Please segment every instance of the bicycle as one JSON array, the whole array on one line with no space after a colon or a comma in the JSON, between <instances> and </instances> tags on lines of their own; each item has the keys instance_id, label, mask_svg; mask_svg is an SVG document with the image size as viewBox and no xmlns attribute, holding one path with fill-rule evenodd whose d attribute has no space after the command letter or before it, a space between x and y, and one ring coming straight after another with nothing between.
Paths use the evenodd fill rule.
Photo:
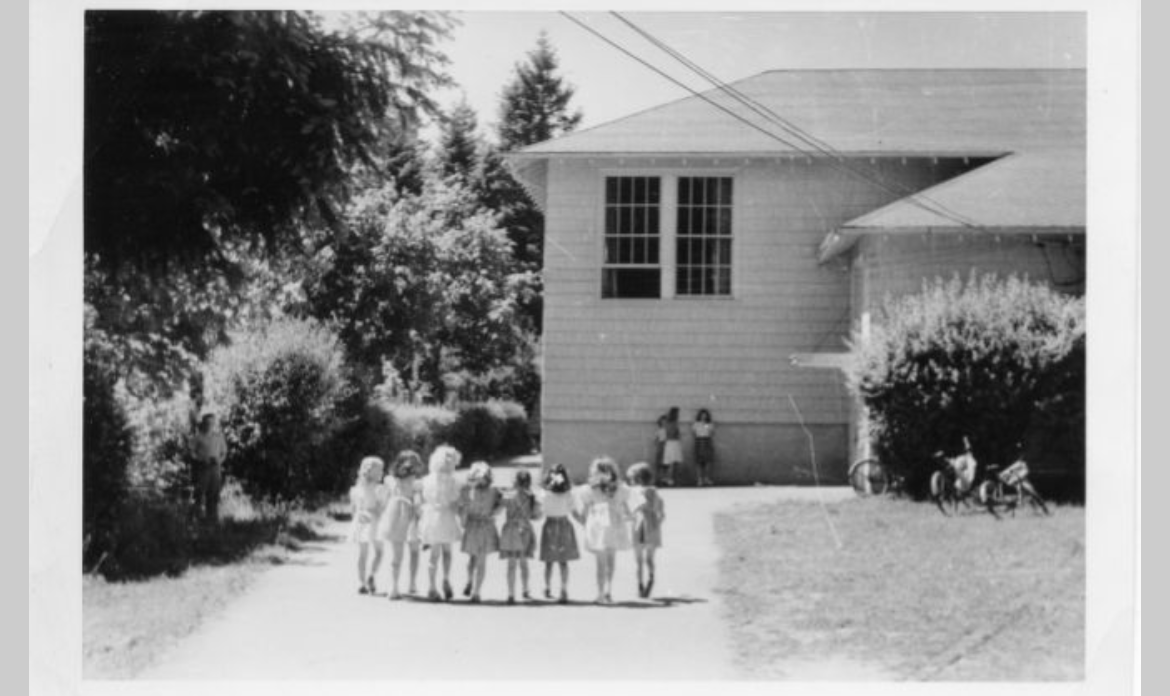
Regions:
<instances>
[{"instance_id":1,"label":"bicycle","mask_svg":"<svg viewBox=\"0 0 1170 696\"><path fill-rule=\"evenodd\" d=\"M850 484L858 495L865 497L887 494L898 495L904 491L905 485L904 477L897 475L886 465L876 458L872 457L867 457L854 462L849 469L848 478Z\"/></svg>"},{"instance_id":2,"label":"bicycle","mask_svg":"<svg viewBox=\"0 0 1170 696\"><path fill-rule=\"evenodd\" d=\"M938 464L937 470L932 473L930 481L930 496L942 514L948 516L957 514L960 502L969 507L972 493L976 490L975 479L978 466L968 439L963 437L964 452L954 457L947 457L940 451L933 455Z\"/></svg>"},{"instance_id":3,"label":"bicycle","mask_svg":"<svg viewBox=\"0 0 1170 696\"><path fill-rule=\"evenodd\" d=\"M977 495L980 504L984 505L990 513L998 519L1002 519L997 509L1010 510L1014 518L1017 507L1026 502L1034 511L1038 510L1046 516L1051 514L1049 507L1030 482L1028 466L1023 459L1019 459L1011 465L1003 469L997 465L989 465L987 469L987 478L979 484Z\"/></svg>"}]
</instances>

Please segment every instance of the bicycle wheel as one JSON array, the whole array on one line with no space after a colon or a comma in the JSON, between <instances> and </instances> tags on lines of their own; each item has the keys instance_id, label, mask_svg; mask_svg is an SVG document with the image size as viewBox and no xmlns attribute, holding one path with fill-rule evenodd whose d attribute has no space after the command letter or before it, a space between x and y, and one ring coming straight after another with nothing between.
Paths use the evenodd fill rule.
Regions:
<instances>
[{"instance_id":1,"label":"bicycle wheel","mask_svg":"<svg viewBox=\"0 0 1170 696\"><path fill-rule=\"evenodd\" d=\"M936 471L931 475L930 484L930 497L943 515L950 516L947 506L953 496L950 488L950 484L946 477L942 471Z\"/></svg>"},{"instance_id":2,"label":"bicycle wheel","mask_svg":"<svg viewBox=\"0 0 1170 696\"><path fill-rule=\"evenodd\" d=\"M997 508L1005 505L1002 488L997 486L995 482L990 481L984 481L977 487L977 501L987 509L987 511L999 520L1000 518Z\"/></svg>"},{"instance_id":3,"label":"bicycle wheel","mask_svg":"<svg viewBox=\"0 0 1170 696\"><path fill-rule=\"evenodd\" d=\"M889 488L889 474L879 460L872 458L866 458L856 462L850 467L849 476L850 483L857 494L862 496L881 495Z\"/></svg>"},{"instance_id":4,"label":"bicycle wheel","mask_svg":"<svg viewBox=\"0 0 1170 696\"><path fill-rule=\"evenodd\" d=\"M1022 490L1022 495L1027 499L1033 510L1039 510L1043 515L1047 516L1051 515L1051 511L1045 501L1039 495L1031 485L1025 485Z\"/></svg>"}]
</instances>

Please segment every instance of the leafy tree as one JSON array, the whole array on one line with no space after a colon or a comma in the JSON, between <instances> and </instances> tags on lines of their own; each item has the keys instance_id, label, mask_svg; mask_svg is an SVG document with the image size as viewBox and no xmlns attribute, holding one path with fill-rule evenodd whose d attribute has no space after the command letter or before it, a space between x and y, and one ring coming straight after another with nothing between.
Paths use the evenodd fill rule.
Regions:
<instances>
[{"instance_id":1,"label":"leafy tree","mask_svg":"<svg viewBox=\"0 0 1170 696\"><path fill-rule=\"evenodd\" d=\"M476 132L478 124L475 112L464 99L452 109L452 113L443 121L438 156L439 170L443 176L456 177L461 185L467 185L473 181L479 166L480 142Z\"/></svg>"},{"instance_id":2,"label":"leafy tree","mask_svg":"<svg viewBox=\"0 0 1170 696\"><path fill-rule=\"evenodd\" d=\"M435 40L447 35L451 23L441 14L389 13L352 21L345 31L327 30L320 17L293 12L208 12L92 11L85 16L85 246L101 263L116 267L129 261L148 265L216 261L224 239L273 240L294 234L298 221L314 217L333 223L342 205L352 164L371 162L384 130L416 121L420 111L435 111L426 89L445 82L443 56L434 47Z\"/></svg>"},{"instance_id":3,"label":"leafy tree","mask_svg":"<svg viewBox=\"0 0 1170 696\"><path fill-rule=\"evenodd\" d=\"M518 352L524 349L530 331L517 310L530 291L531 275L513 272L509 244L489 213L480 208L472 192L448 180L429 182L421 195L400 197L391 185L372 190L357 199L347 217L347 235L339 236L322 251L322 263L309 282L308 293L313 314L335 326L352 361L364 372L367 381L382 374L384 363L417 394L420 390L440 400L446 395L444 376L459 373L481 375L514 363Z\"/></svg>"}]
</instances>

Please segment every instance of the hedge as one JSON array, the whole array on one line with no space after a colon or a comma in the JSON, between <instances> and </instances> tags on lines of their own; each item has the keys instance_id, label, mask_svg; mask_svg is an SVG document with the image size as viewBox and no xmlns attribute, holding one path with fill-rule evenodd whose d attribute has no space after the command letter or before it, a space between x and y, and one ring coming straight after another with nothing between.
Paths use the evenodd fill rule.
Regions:
<instances>
[{"instance_id":1,"label":"hedge","mask_svg":"<svg viewBox=\"0 0 1170 696\"><path fill-rule=\"evenodd\" d=\"M441 443L448 443L461 451L464 465L479 459L488 460L529 453L531 446L527 425L527 415L523 407L513 402L495 401L456 404L451 408L436 406L423 406L379 400L372 403L365 422L371 433L368 439L372 447L371 451L388 460L403 449L412 449L425 455Z\"/></svg>"},{"instance_id":2,"label":"hedge","mask_svg":"<svg viewBox=\"0 0 1170 696\"><path fill-rule=\"evenodd\" d=\"M911 486L920 490L935 465L931 456L935 451L956 452L968 436L978 461L1006 463L1022 454L1036 470L1054 472L1071 479L1084 478L1085 309L1083 299L1062 295L1049 288L1017 277L973 276L964 282L958 278L928 282L918 294L885 301L873 323L868 339L855 330L852 341L855 357L849 372L850 387L869 409L871 441L878 455L908 477Z\"/></svg>"}]
</instances>

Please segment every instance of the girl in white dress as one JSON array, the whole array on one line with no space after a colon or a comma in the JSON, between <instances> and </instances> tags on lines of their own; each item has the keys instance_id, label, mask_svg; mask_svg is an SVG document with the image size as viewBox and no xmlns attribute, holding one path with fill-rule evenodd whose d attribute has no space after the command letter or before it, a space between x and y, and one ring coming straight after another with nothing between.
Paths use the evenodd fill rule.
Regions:
<instances>
[{"instance_id":1,"label":"girl in white dress","mask_svg":"<svg viewBox=\"0 0 1170 696\"><path fill-rule=\"evenodd\" d=\"M374 577L382 560L383 550L382 543L377 534L377 525L383 508L384 494L380 482L385 464L380 458L371 456L363 459L360 464L356 483L350 490L352 517L350 540L360 546L357 568L360 586L359 594L373 594L375 590ZM366 571L370 545L374 546L374 558L368 576Z\"/></svg>"},{"instance_id":2,"label":"girl in white dress","mask_svg":"<svg viewBox=\"0 0 1170 696\"><path fill-rule=\"evenodd\" d=\"M397 455L383 484L386 500L386 508L381 526L381 538L390 543L392 552L392 589L390 595L391 600L400 600L399 579L405 551L409 546L409 594L416 595L416 581L419 563L419 515L421 490L419 479L422 472L422 460L418 454L410 450L405 450Z\"/></svg>"},{"instance_id":3,"label":"girl in white dress","mask_svg":"<svg viewBox=\"0 0 1170 696\"><path fill-rule=\"evenodd\" d=\"M581 514L585 528L586 548L595 555L597 566L598 603L612 603L612 588L617 550L629 550L632 545L629 525L632 517L628 504L629 490L620 480L617 464L612 458L602 456L591 463L588 487L581 494Z\"/></svg>"},{"instance_id":4,"label":"girl in white dress","mask_svg":"<svg viewBox=\"0 0 1170 696\"><path fill-rule=\"evenodd\" d=\"M422 510L419 525L420 542L430 549L428 598L436 602L441 598L435 582L440 562L443 570L442 598L450 600L454 595L450 582L450 573L452 558L452 545L462 538L462 529L459 519L458 503L460 498L460 487L453 473L461 459L461 454L454 448L448 445L440 445L432 454L429 461L429 473L421 485Z\"/></svg>"}]
</instances>

